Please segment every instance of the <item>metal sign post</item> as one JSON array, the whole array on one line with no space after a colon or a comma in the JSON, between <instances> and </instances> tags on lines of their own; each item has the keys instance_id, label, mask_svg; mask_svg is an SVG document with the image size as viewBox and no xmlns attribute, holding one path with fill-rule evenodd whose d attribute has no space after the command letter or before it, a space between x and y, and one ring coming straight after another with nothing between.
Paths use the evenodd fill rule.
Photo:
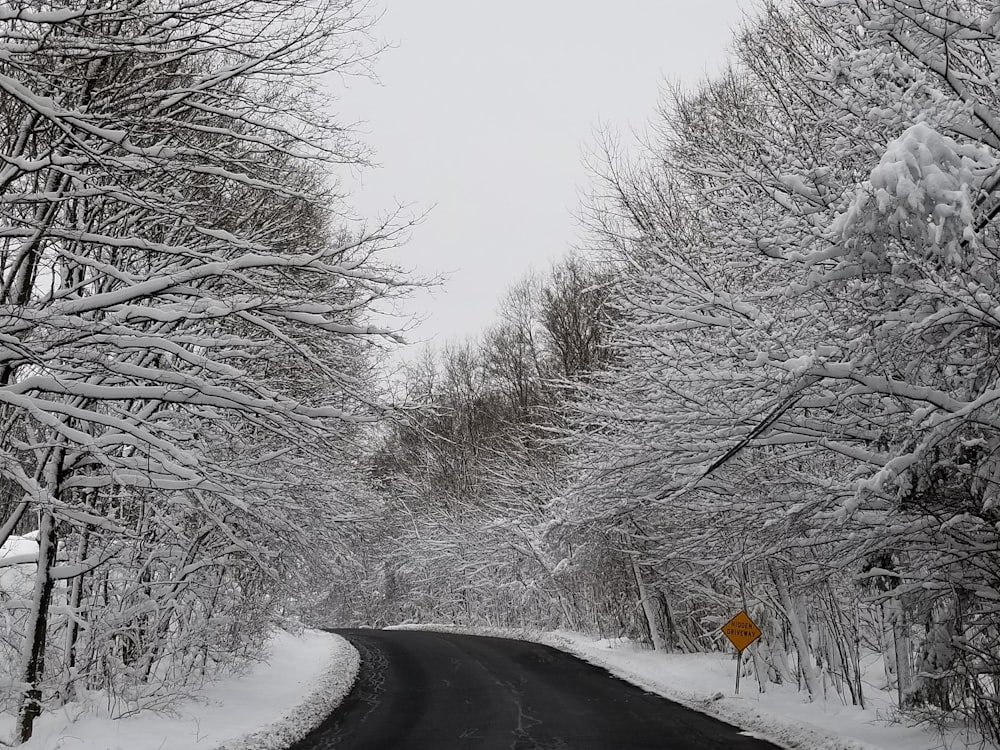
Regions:
<instances>
[{"instance_id":1,"label":"metal sign post","mask_svg":"<svg viewBox=\"0 0 1000 750\"><path fill-rule=\"evenodd\" d=\"M743 650L738 650L737 655L737 663L735 681L735 694L738 695L739 694L739 690L741 674L741 666L742 656Z\"/></svg>"},{"instance_id":2,"label":"metal sign post","mask_svg":"<svg viewBox=\"0 0 1000 750\"><path fill-rule=\"evenodd\" d=\"M723 633L727 637L737 650L737 666L736 671L735 694L739 694L740 677L743 651L751 644L761 637L762 632L745 611L741 610L738 614L728 621L721 629Z\"/></svg>"}]
</instances>

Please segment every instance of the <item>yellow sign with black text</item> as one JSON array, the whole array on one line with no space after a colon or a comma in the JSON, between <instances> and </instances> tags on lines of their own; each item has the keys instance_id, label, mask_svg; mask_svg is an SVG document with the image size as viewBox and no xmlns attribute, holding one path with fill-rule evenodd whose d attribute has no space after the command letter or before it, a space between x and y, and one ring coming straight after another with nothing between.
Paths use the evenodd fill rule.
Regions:
<instances>
[{"instance_id":1,"label":"yellow sign with black text","mask_svg":"<svg viewBox=\"0 0 1000 750\"><path fill-rule=\"evenodd\" d=\"M723 626L721 630L740 653L755 641L762 636L762 632L745 611L743 609Z\"/></svg>"}]
</instances>

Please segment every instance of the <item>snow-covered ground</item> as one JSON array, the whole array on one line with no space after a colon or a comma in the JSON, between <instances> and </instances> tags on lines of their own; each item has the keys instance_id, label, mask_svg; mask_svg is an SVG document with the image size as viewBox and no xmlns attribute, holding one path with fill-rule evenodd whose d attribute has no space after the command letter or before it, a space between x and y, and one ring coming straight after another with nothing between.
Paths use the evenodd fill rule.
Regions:
<instances>
[{"instance_id":1,"label":"snow-covered ground","mask_svg":"<svg viewBox=\"0 0 1000 750\"><path fill-rule=\"evenodd\" d=\"M546 644L576 655L640 687L741 727L758 736L792 750L953 750L985 747L980 738L955 730L944 735L919 727L909 726L898 720L892 695L875 684L867 685L866 710L844 704L832 689L828 699L810 703L795 687L767 686L767 693L760 694L754 678L743 677L739 696L734 696L735 658L722 654L676 654L656 653L624 640L600 640L583 634L561 631L550 633L459 628L446 625L406 625L401 628L469 633L526 639Z\"/></svg>"},{"instance_id":2,"label":"snow-covered ground","mask_svg":"<svg viewBox=\"0 0 1000 750\"><path fill-rule=\"evenodd\" d=\"M209 685L164 716L146 712L113 721L102 706L99 695L93 696L84 704L74 703L58 711L45 713L36 723L32 741L18 747L27 750L232 750L275 750L289 745L310 731L343 699L355 681L359 664L358 653L344 638L320 631L306 631L299 637L277 630L271 641L268 661L254 665L247 674L231 676ZM3 716L3 736L10 737L14 718Z\"/></svg>"},{"instance_id":3,"label":"snow-covered ground","mask_svg":"<svg viewBox=\"0 0 1000 750\"><path fill-rule=\"evenodd\" d=\"M96 699L45 714L36 724L36 734L23 750L274 750L288 746L320 722L348 694L358 672L358 653L342 637L308 630L300 638L279 630L272 639L270 659L243 675L228 678L207 687L166 716L147 713L112 721ZM767 694L760 694L753 678L744 678L739 696L734 695L734 659L722 654L658 654L624 640L601 640L578 633L470 629L444 625L409 625L400 627L521 638L544 643L576 655L646 689L722 719L792 750L949 750L984 747L979 739L956 731L943 736L896 720L891 693L869 684L866 711L843 703L834 692L828 700L809 703L796 689L769 685ZM3 716L3 729L9 737L13 719Z\"/></svg>"},{"instance_id":4,"label":"snow-covered ground","mask_svg":"<svg viewBox=\"0 0 1000 750\"><path fill-rule=\"evenodd\" d=\"M957 733L949 738L898 722L891 695L869 685L864 710L843 701L831 687L827 699L811 702L793 686L766 685L767 693L761 694L754 678L743 677L739 697L734 694L736 661L733 656L721 654L657 654L629 643L597 641L578 634L559 633L548 636L555 646L564 643L563 647L631 682L727 721L790 748L834 750L931 750L944 747L964 748L968 745Z\"/></svg>"}]
</instances>

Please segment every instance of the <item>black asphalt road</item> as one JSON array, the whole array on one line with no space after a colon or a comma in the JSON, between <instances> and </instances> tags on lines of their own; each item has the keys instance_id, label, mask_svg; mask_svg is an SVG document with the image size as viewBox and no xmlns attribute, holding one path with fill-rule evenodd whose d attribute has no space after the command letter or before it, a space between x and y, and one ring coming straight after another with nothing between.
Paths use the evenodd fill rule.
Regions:
<instances>
[{"instance_id":1,"label":"black asphalt road","mask_svg":"<svg viewBox=\"0 0 1000 750\"><path fill-rule=\"evenodd\" d=\"M777 750L775 745L740 734L739 729L634 687L600 669L550 647L515 640L415 631L337 630L357 647L361 656L361 671L355 689L322 725L289 750L453 750L715 750Z\"/></svg>"}]
</instances>

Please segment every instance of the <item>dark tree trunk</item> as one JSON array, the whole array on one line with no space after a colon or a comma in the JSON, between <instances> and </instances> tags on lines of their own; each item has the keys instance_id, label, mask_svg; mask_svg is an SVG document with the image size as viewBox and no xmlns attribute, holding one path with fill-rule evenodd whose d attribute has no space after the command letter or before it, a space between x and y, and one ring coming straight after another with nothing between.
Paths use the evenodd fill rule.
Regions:
<instances>
[{"instance_id":1,"label":"dark tree trunk","mask_svg":"<svg viewBox=\"0 0 1000 750\"><path fill-rule=\"evenodd\" d=\"M76 693L74 672L77 659L77 643L79 631L78 621L80 604L83 594L84 572L73 579L69 602L71 614L67 625L66 644L66 674L63 700L67 702L74 699ZM87 557L89 545L89 527L85 527L82 533L77 553L77 562L82 562Z\"/></svg>"},{"instance_id":2,"label":"dark tree trunk","mask_svg":"<svg viewBox=\"0 0 1000 750\"><path fill-rule=\"evenodd\" d=\"M44 674L44 666L48 612L53 586L51 571L56 559L57 535L53 517L47 510L42 514L39 531L39 553L32 609L26 635L23 681L26 685L18 715L16 736L19 743L26 742L32 735L34 721L41 713L41 692L40 683Z\"/></svg>"}]
</instances>

